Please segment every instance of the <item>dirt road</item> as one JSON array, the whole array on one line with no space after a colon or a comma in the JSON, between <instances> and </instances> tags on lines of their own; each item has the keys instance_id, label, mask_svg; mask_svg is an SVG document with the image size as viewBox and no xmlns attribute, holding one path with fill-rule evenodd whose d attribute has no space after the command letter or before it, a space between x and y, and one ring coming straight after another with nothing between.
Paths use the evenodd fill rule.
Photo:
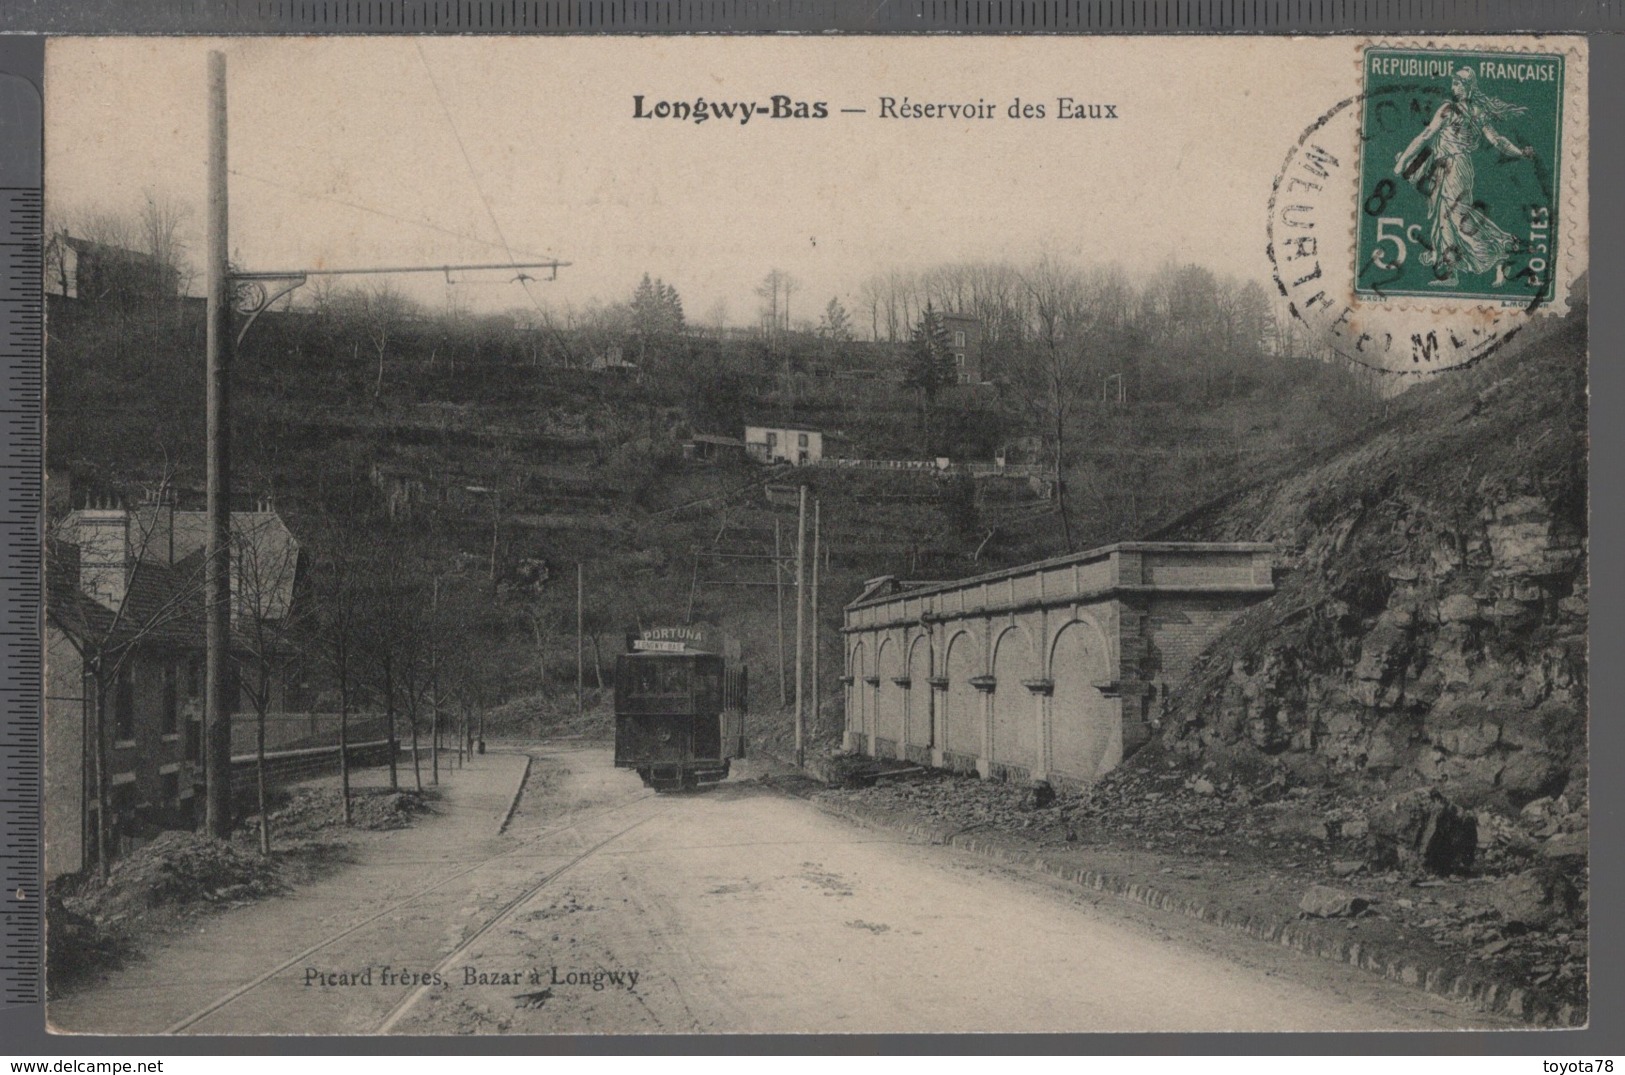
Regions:
<instances>
[{"instance_id":1,"label":"dirt road","mask_svg":"<svg viewBox=\"0 0 1625 1075\"><path fill-rule=\"evenodd\" d=\"M220 915L203 938L184 938L99 987L52 1007L51 1021L64 1029L224 1033L546 1033L1272 1030L1438 1029L1506 1025L1420 992L1193 922L1080 894L942 849L919 845L827 817L807 803L744 779L693 795L652 795L630 774L611 768L607 750L537 751L529 784L506 834L496 836L492 808L515 773L507 760L484 759L483 776L450 789L447 815L370 843L346 872L293 896Z\"/></svg>"}]
</instances>

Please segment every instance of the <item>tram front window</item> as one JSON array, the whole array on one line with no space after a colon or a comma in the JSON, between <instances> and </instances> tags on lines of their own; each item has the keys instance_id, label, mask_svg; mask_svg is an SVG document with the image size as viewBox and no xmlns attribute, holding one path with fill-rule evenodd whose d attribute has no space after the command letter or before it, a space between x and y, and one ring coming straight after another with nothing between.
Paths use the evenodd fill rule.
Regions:
<instances>
[{"instance_id":1,"label":"tram front window","mask_svg":"<svg viewBox=\"0 0 1625 1075\"><path fill-rule=\"evenodd\" d=\"M701 713L716 713L722 709L722 685L723 673L720 663L706 662L696 665L694 680L694 703L695 711Z\"/></svg>"}]
</instances>

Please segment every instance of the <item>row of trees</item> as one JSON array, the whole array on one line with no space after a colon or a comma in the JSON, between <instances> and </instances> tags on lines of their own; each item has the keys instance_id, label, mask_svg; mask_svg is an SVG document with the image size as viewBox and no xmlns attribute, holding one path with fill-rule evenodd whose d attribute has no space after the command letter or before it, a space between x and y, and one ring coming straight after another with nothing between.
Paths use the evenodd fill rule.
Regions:
<instances>
[{"instance_id":1,"label":"row of trees","mask_svg":"<svg viewBox=\"0 0 1625 1075\"><path fill-rule=\"evenodd\" d=\"M232 530L233 624L228 669L242 706L236 718L254 721L258 839L262 853L271 853L271 790L267 775L267 732L290 693L324 698L320 711L336 715L344 821L352 821L349 749L357 715L381 716L388 741L409 744L410 774L401 773L392 748L388 771L392 788L439 783L443 749L450 746L459 760L474 747L481 716L511 683L512 616L494 599L495 573L471 569L468 557L447 556L444 538L390 525L360 495L338 511L301 520L302 548L275 539L280 525L251 514ZM108 876L115 814L107 750L119 706L130 708L131 676L142 654L172 654L202 644L203 557L194 555L173 566L163 562L160 504L172 493L167 477L142 508L131 511L122 597L107 604L78 588L55 587L48 612L79 654L85 675L84 703L90 790L98 805L92 838L100 877ZM59 533L47 545L53 575L68 576L85 553L69 551L73 534ZM165 671L166 692L176 691L173 666Z\"/></svg>"},{"instance_id":2,"label":"row of trees","mask_svg":"<svg viewBox=\"0 0 1625 1075\"><path fill-rule=\"evenodd\" d=\"M994 349L1042 334L1045 312L1039 308L1045 291L1061 287L1072 292L1077 308L1099 327L1123 334L1133 328L1149 345L1195 345L1218 351L1258 350L1273 333L1275 318L1266 292L1257 282L1222 277L1205 268L1169 262L1145 278L1136 279L1117 266L1089 266L1046 255L1024 265L1008 262L982 262L944 265L921 272L890 270L868 276L857 288L859 315L874 340L901 343L909 339L928 306L974 318L980 323L985 346Z\"/></svg>"},{"instance_id":3,"label":"row of trees","mask_svg":"<svg viewBox=\"0 0 1625 1075\"><path fill-rule=\"evenodd\" d=\"M1303 363L1281 358L1280 348L1293 346L1294 337L1279 335L1266 292L1258 284L1222 278L1199 266L1168 265L1145 280L1135 281L1117 269L1083 266L1048 256L1022 266L990 264L945 267L922 274L887 273L873 277L862 287L873 332L881 338L898 338L904 385L918 396L922 445L941 444L933 433L937 396L955 377L943 308L975 316L981 335L982 376L993 381L1013 428L1043 436L1047 459L1064 479L1056 485L1056 510L1066 549L1076 547L1071 493L1084 493L1095 521L1119 519L1108 537L1146 517L1141 431L1116 420L1120 406L1165 403L1215 405L1271 389L1302 403L1321 424L1358 420L1359 407L1347 407L1346 372L1304 395L1299 384L1314 372ZM1335 418L1314 413L1314 401L1329 392L1342 402ZM1162 484L1189 493L1195 487L1184 477ZM1233 449L1244 450L1249 438L1236 436ZM1164 444L1152 451L1178 451L1179 444Z\"/></svg>"},{"instance_id":4,"label":"row of trees","mask_svg":"<svg viewBox=\"0 0 1625 1075\"><path fill-rule=\"evenodd\" d=\"M908 343L927 306L976 318L990 347L1031 334L1036 315L1031 279L1060 261L1049 256L1025 266L1003 261L949 263L922 270L891 269L869 275L856 286L857 318L835 297L816 318L794 319L792 299L804 289L800 280L782 268L771 268L754 287L760 332L770 338L798 331L835 340L855 340L860 323L873 341ZM1259 284L1222 278L1204 268L1170 263L1138 282L1116 267L1073 267L1090 290L1097 317L1135 323L1153 345L1191 343L1227 350L1258 346L1285 333ZM46 262L47 288L66 293L70 287L68 237L132 253L175 282L170 294L189 295L196 277L183 236L190 209L171 197L147 190L132 211L52 214ZM534 304L504 312L503 318L517 326L548 330L605 327L646 341L695 328L723 329L727 304L719 303L699 326L688 323L676 286L645 272L627 300L554 311ZM404 324L421 320L476 321L450 286L445 311L431 311L387 279L368 286L344 287L319 276L304 288L297 301L317 313L363 326L377 353L387 354L389 340Z\"/></svg>"}]
</instances>

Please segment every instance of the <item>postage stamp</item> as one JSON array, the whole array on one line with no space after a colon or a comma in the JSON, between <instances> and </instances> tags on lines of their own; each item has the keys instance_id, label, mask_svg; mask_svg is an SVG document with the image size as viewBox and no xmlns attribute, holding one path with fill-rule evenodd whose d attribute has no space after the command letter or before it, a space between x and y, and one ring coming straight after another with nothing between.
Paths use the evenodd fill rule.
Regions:
<instances>
[{"instance_id":1,"label":"postage stamp","mask_svg":"<svg viewBox=\"0 0 1625 1075\"><path fill-rule=\"evenodd\" d=\"M1363 300L1418 296L1525 305L1550 300L1554 292L1566 58L1555 52L1510 53L1434 49L1369 48L1364 55L1356 261L1356 295Z\"/></svg>"},{"instance_id":2,"label":"postage stamp","mask_svg":"<svg viewBox=\"0 0 1625 1075\"><path fill-rule=\"evenodd\" d=\"M1270 191L1266 248L1274 282L1295 324L1331 356L1397 378L1424 378L1477 362L1505 346L1526 328L1570 312L1586 291L1586 53L1572 38L1480 38L1450 42L1374 40L1353 45L1348 92L1328 99L1290 146Z\"/></svg>"}]
</instances>

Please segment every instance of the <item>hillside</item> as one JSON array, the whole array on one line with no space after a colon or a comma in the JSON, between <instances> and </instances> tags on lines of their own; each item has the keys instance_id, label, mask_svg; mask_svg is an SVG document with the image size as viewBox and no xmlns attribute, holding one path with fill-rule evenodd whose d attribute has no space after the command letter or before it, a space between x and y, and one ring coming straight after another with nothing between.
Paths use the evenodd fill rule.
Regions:
<instances>
[{"instance_id":1,"label":"hillside","mask_svg":"<svg viewBox=\"0 0 1625 1075\"><path fill-rule=\"evenodd\" d=\"M1164 530L1159 536L1191 540L1276 542L1282 575L1278 592L1228 630L1169 702L1164 735L1170 748L1225 766L1438 787L1461 806L1519 810L1535 799L1566 794L1576 804L1584 802L1587 625L1586 358L1583 316L1554 335L1407 394L1386 423L1316 462L1227 497Z\"/></svg>"},{"instance_id":2,"label":"hillside","mask_svg":"<svg viewBox=\"0 0 1625 1075\"><path fill-rule=\"evenodd\" d=\"M1279 589L1222 634L1166 703L1160 741L1107 781L1106 796L1122 796L1168 761L1190 772L1187 789L1233 788L1242 802L1295 804L1295 829L1331 855L1337 876L1458 876L1471 884L1436 902L1447 913L1410 924L1467 959L1512 961L1526 981L1575 1003L1585 995L1584 955L1589 916L1587 403L1584 311L1553 333L1406 395L1385 424L1300 469L1266 478L1181 520L1163 536L1201 540L1269 540L1281 550Z\"/></svg>"},{"instance_id":3,"label":"hillside","mask_svg":"<svg viewBox=\"0 0 1625 1075\"><path fill-rule=\"evenodd\" d=\"M928 451L985 463L996 446L1036 430L1030 404L1010 382L946 389L928 406L895 379L842 380L786 371L762 346L722 345L696 334L651 349L638 372L573 367L510 326L483 328L425 317L381 338L339 317L269 313L254 324L234 365L234 487L244 503L269 496L318 561L350 547L403 546L420 613L432 604L434 579L456 591L455 607L478 611L478 630L452 629L443 636L470 642L486 708L515 697L573 690L576 668L576 564L584 572L587 686L595 688L629 625L689 618L712 623L741 638L760 710L780 705L778 605L771 556L794 550L794 481L808 481L822 508L820 699L829 736L839 725L840 609L875 574L947 579L1056 554L1066 547L1055 503L1025 483L823 468L790 474L740 462L716 464L684 459L682 444L696 432L739 434L747 416L824 428L830 454L863 458L919 458ZM1262 466L1281 465L1362 425L1376 402L1353 378L1320 364L1255 355L1223 376L1148 383L1146 397L1107 402L1084 393L1068 415L1067 501L1076 549L1134 536L1234 486ZM187 508L202 502L202 313L191 307L143 313L56 302L50 312L48 459L58 512L88 496L136 498L167 475ZM793 597L784 593L786 632L793 632Z\"/></svg>"}]
</instances>

